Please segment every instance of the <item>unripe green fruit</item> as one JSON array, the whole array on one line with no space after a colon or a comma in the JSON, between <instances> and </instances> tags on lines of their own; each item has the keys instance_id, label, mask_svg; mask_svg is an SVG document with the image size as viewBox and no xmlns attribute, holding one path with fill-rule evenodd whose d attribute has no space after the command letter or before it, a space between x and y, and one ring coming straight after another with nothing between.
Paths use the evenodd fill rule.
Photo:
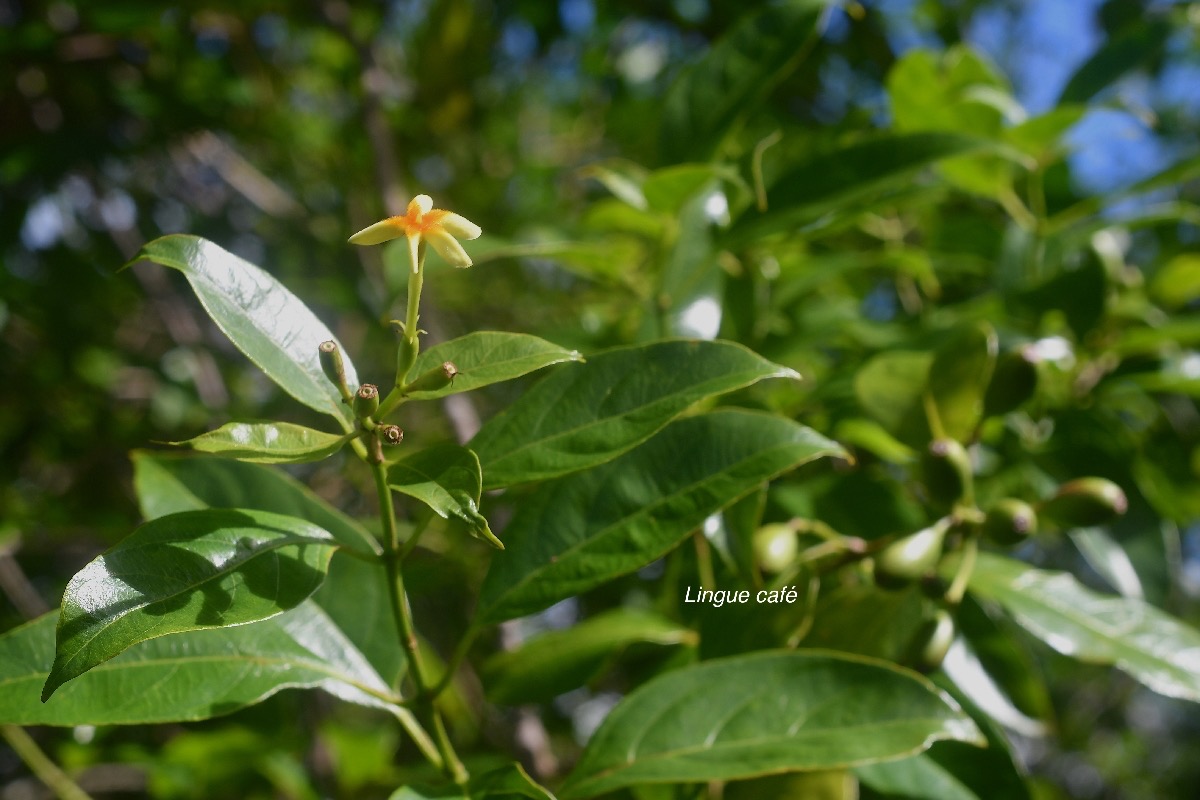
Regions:
<instances>
[{"instance_id":1,"label":"unripe green fruit","mask_svg":"<svg viewBox=\"0 0 1200 800\"><path fill-rule=\"evenodd\" d=\"M1122 489L1111 481L1097 477L1085 477L1062 484L1054 496L1040 505L1038 511L1041 516L1066 528L1085 527L1104 524L1125 513L1128 507L1128 501Z\"/></svg>"},{"instance_id":2,"label":"unripe green fruit","mask_svg":"<svg viewBox=\"0 0 1200 800\"><path fill-rule=\"evenodd\" d=\"M902 588L935 568L942 554L944 539L949 526L948 522L944 520L894 542L882 550L875 558L875 581L882 589Z\"/></svg>"},{"instance_id":3,"label":"unripe green fruit","mask_svg":"<svg viewBox=\"0 0 1200 800\"><path fill-rule=\"evenodd\" d=\"M1015 545L1037 531L1037 515L1032 506L1021 500L1013 498L1004 498L989 509L985 518L982 528L984 535L999 545Z\"/></svg>"},{"instance_id":4,"label":"unripe green fruit","mask_svg":"<svg viewBox=\"0 0 1200 800\"><path fill-rule=\"evenodd\" d=\"M955 636L955 625L952 616L944 609L939 609L932 619L925 621L915 639L914 656L915 666L920 670L926 672L936 669L942 664Z\"/></svg>"},{"instance_id":5,"label":"unripe green fruit","mask_svg":"<svg viewBox=\"0 0 1200 800\"><path fill-rule=\"evenodd\" d=\"M791 526L781 523L771 523L763 526L756 531L753 538L753 545L756 562L761 570L768 573L780 573L793 563L798 553L798 545L796 533Z\"/></svg>"},{"instance_id":6,"label":"unripe green fruit","mask_svg":"<svg viewBox=\"0 0 1200 800\"><path fill-rule=\"evenodd\" d=\"M451 384L459 371L453 362L447 361L436 367L432 368L404 387L405 394L422 391L437 391Z\"/></svg>"},{"instance_id":7,"label":"unripe green fruit","mask_svg":"<svg viewBox=\"0 0 1200 800\"><path fill-rule=\"evenodd\" d=\"M984 398L984 416L991 416L1005 414L1016 409L1034 395L1037 389L1038 375L1035 355L1029 349L1018 349L1004 354L997 361Z\"/></svg>"},{"instance_id":8,"label":"unripe green fruit","mask_svg":"<svg viewBox=\"0 0 1200 800\"><path fill-rule=\"evenodd\" d=\"M971 486L972 476L970 457L966 450L958 441L948 438L941 438L931 442L926 450L922 453L920 465L921 475L930 500L938 508L949 508L966 496Z\"/></svg>"}]
</instances>

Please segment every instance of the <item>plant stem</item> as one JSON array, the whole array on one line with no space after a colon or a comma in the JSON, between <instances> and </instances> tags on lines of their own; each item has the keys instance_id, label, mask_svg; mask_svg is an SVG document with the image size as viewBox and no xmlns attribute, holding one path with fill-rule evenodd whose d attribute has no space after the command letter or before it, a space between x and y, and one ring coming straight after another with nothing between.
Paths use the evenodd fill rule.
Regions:
<instances>
[{"instance_id":1,"label":"plant stem","mask_svg":"<svg viewBox=\"0 0 1200 800\"><path fill-rule=\"evenodd\" d=\"M40 780L61 800L91 800L90 796L81 788L39 748L35 741L19 726L4 723L0 728L0 735L36 776Z\"/></svg>"},{"instance_id":2,"label":"plant stem","mask_svg":"<svg viewBox=\"0 0 1200 800\"><path fill-rule=\"evenodd\" d=\"M371 463L379 500L381 521L383 526L384 564L387 572L390 601L399 638L406 655L410 675L416 690L415 711L429 723L442 760L442 771L459 785L466 784L467 773L450 740L442 717L435 705L420 657L419 647L405 589L400 555L401 551L391 491L387 484L386 469L382 463Z\"/></svg>"},{"instance_id":3,"label":"plant stem","mask_svg":"<svg viewBox=\"0 0 1200 800\"><path fill-rule=\"evenodd\" d=\"M419 353L419 307L423 284L425 253L425 244L423 240L418 247L417 262L413 265L414 269L409 272L408 285L406 318L404 322L404 336L414 353ZM375 415L376 418L382 420L404 402L406 398L401 386L396 385L382 401Z\"/></svg>"},{"instance_id":4,"label":"plant stem","mask_svg":"<svg viewBox=\"0 0 1200 800\"><path fill-rule=\"evenodd\" d=\"M945 602L953 606L960 604L964 596L969 580L974 569L978 548L978 536L972 535L967 538L963 548L963 555L953 580L944 597Z\"/></svg>"}]
</instances>

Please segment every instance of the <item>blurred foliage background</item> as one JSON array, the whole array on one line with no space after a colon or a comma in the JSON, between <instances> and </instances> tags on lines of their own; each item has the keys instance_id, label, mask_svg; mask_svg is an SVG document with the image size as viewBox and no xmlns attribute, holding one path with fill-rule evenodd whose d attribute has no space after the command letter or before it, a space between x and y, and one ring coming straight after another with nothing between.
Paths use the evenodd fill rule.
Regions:
<instances>
[{"instance_id":1,"label":"blurred foliage background","mask_svg":"<svg viewBox=\"0 0 1200 800\"><path fill-rule=\"evenodd\" d=\"M318 310L352 352L365 377L388 378L390 335L384 323L403 300L404 265L385 250L348 248L350 233L426 193L484 227L471 251L479 265L467 272L444 269L427 284L424 320L434 342L477 329L520 330L586 350L670 333L701 333L661 312L656 265L669 261L676 223L638 210L611 195L642 182L646 170L713 158L733 172L718 173L735 211L753 204L751 177L787 175L798 198L839 174L839 163L805 154L828 152L873 131L944 131L1001 140L1025 153L1038 188L998 160L947 162L938 181L891 188L887 199L849 215L815 206L797 221L798 245L721 259L725 335L809 377L802 391L768 401L836 438L854 399L854 374L872 353L945 329L951 320L989 318L1000 331L1002 352L1033 345L1043 362L1043 386L1034 407L985 436L998 463L997 493L1079 475L1103 474L1131 492L1132 511L1115 533L1149 599L1193 623L1200 595L1200 4L1138 0L880 0L832 5L802 57L717 152L662 123L664 91L696 55L760 4L740 0L396 0L370 3L0 1L0 629L52 607L70 575L137 524L127 451L154 442L182 440L237 416L303 420L292 402L248 364L200 312L179 277L144 265L116 274L141 243L167 232L197 233L268 269ZM359 713L282 696L238 715L232 721L146 730L38 731L38 737L64 765L89 768L93 784L161 797L379 796L394 777L397 731ZM1166 701L1119 675L1037 651L1057 708L1060 738L1020 744L1022 759L1052 797L1185 797L1200 781L1196 706ZM882 466L820 493L774 500L777 515L815 511L848 533L863 525L849 508L870 497L878 526L905 505L886 496ZM360 496L339 463L316 465L299 473L327 499L356 512ZM473 405L415 423L435 430L470 427L515 389L484 393ZM34 796L22 764L0 747L0 797ZM1091 569L1071 547L1044 547L1029 556L1059 566ZM657 187L668 206L695 175L671 173ZM962 104L961 89L991 89Z\"/></svg>"}]
</instances>

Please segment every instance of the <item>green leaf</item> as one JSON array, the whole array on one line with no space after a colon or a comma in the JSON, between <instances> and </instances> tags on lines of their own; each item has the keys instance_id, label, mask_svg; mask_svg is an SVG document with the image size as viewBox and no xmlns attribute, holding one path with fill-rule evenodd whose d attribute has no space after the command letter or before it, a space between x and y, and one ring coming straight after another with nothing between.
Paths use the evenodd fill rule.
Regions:
<instances>
[{"instance_id":1,"label":"green leaf","mask_svg":"<svg viewBox=\"0 0 1200 800\"><path fill-rule=\"evenodd\" d=\"M1071 77L1063 88L1056 105L1066 105L1086 102L1126 73L1157 57L1166 43L1172 31L1172 26L1167 19L1158 18L1137 21L1106 41Z\"/></svg>"},{"instance_id":2,"label":"green leaf","mask_svg":"<svg viewBox=\"0 0 1200 800\"><path fill-rule=\"evenodd\" d=\"M712 223L706 209L707 200L716 186L710 180L700 186L684 204L679 213L676 238L665 259L657 301L663 320L663 334L709 340L715 339L720 330L722 316L723 272L714 253L711 231Z\"/></svg>"},{"instance_id":3,"label":"green leaf","mask_svg":"<svg viewBox=\"0 0 1200 800\"><path fill-rule=\"evenodd\" d=\"M768 210L763 213L748 211L739 218L726 237L733 242L745 242L773 233L792 230L837 212L864 211L863 198L891 189L910 188L915 173L945 158L966 154L987 147L987 143L953 134L933 132L876 136L823 152L807 153L801 162L786 167L767 192Z\"/></svg>"},{"instance_id":4,"label":"green leaf","mask_svg":"<svg viewBox=\"0 0 1200 800\"><path fill-rule=\"evenodd\" d=\"M395 490L420 500L443 518L455 518L465 522L470 533L500 549L505 547L491 531L487 520L478 511L481 489L481 477L479 461L474 452L458 445L444 444L430 447L388 467L387 476L388 485Z\"/></svg>"},{"instance_id":5,"label":"green leaf","mask_svg":"<svg viewBox=\"0 0 1200 800\"><path fill-rule=\"evenodd\" d=\"M485 331L473 333L432 347L421 353L410 372L410 376L419 376L447 361L454 363L459 372L450 385L437 390L411 392L409 396L414 399L430 399L471 390L494 383L513 379L556 363L584 360L577 351L565 349L537 337L521 334Z\"/></svg>"},{"instance_id":6,"label":"green leaf","mask_svg":"<svg viewBox=\"0 0 1200 800\"><path fill-rule=\"evenodd\" d=\"M943 434L961 442L969 442L973 437L983 412L983 400L995 363L998 350L997 336L991 325L984 321L965 326L948 334L945 340L937 349L929 369L928 388L935 404Z\"/></svg>"},{"instance_id":7,"label":"green leaf","mask_svg":"<svg viewBox=\"0 0 1200 800\"><path fill-rule=\"evenodd\" d=\"M980 800L982 799L925 753L905 759L856 767L854 771L861 782L875 791L892 800Z\"/></svg>"},{"instance_id":8,"label":"green leaf","mask_svg":"<svg viewBox=\"0 0 1200 800\"><path fill-rule=\"evenodd\" d=\"M590 682L627 648L635 644L667 646L696 642L695 632L657 614L629 609L614 609L583 621L565 630L542 634L513 650L499 653L490 659L484 667L484 682L491 702L510 705L545 701Z\"/></svg>"},{"instance_id":9,"label":"green leaf","mask_svg":"<svg viewBox=\"0 0 1200 800\"><path fill-rule=\"evenodd\" d=\"M898 351L878 353L858 370L854 378L854 390L861 408L881 423L887 431L906 445L923 447L929 438L923 396L933 359L932 353L920 351Z\"/></svg>"},{"instance_id":10,"label":"green leaf","mask_svg":"<svg viewBox=\"0 0 1200 800\"><path fill-rule=\"evenodd\" d=\"M469 786L471 800L516 800L520 798L528 798L532 800L555 800L554 795L534 781L519 763L514 763L491 771L471 779Z\"/></svg>"},{"instance_id":11,"label":"green leaf","mask_svg":"<svg viewBox=\"0 0 1200 800\"><path fill-rule=\"evenodd\" d=\"M1151 294L1158 302L1171 309L1180 309L1200 297L1200 255L1192 253L1183 253L1175 256L1165 263L1155 274L1149 288Z\"/></svg>"},{"instance_id":12,"label":"green leaf","mask_svg":"<svg viewBox=\"0 0 1200 800\"><path fill-rule=\"evenodd\" d=\"M73 725L144 724L198 720L229 713L261 701L283 688L320 688L349 702L394 709L392 693L357 650L315 604L307 601L286 614L249 625L183 633L143 642L64 685L44 704L39 694L55 655L55 613L5 633L0 639L0 721L23 725Z\"/></svg>"},{"instance_id":13,"label":"green leaf","mask_svg":"<svg viewBox=\"0 0 1200 800\"><path fill-rule=\"evenodd\" d=\"M342 545L363 555L378 555L382 550L377 540L357 522L323 501L304 485L279 470L271 467L224 459L173 453L135 451L132 455L134 466L134 487L143 516L149 520L181 511L205 508L253 508L308 520L332 534ZM389 684L404 667L403 650L393 636L379 636L378 631L392 625L385 576L381 566L356 558L333 558L326 580L314 597L352 642L361 650Z\"/></svg>"},{"instance_id":14,"label":"green leaf","mask_svg":"<svg viewBox=\"0 0 1200 800\"><path fill-rule=\"evenodd\" d=\"M1034 569L1016 561L993 554L980 553L969 584L971 591L1000 603L1019 625L1059 652L1082 661L1116 666L1156 692L1172 697L1200 702L1200 632L1139 599L1103 596L1083 587L1071 574Z\"/></svg>"},{"instance_id":15,"label":"green leaf","mask_svg":"<svg viewBox=\"0 0 1200 800\"><path fill-rule=\"evenodd\" d=\"M1104 528L1092 527L1069 530L1067 535L1093 570L1121 595L1140 599L1144 597L1140 579L1129 556L1121 546Z\"/></svg>"},{"instance_id":16,"label":"green leaf","mask_svg":"<svg viewBox=\"0 0 1200 800\"><path fill-rule=\"evenodd\" d=\"M898 61L888 75L887 84L896 130L901 133L936 131L1000 140L1006 111L1019 118L1024 112L1010 95L1008 86L992 67L967 47L956 45L941 55L918 49L911 50ZM954 184L966 190L994 197L1011 187L1012 165L996 153L982 153L948 160L939 165L939 170Z\"/></svg>"},{"instance_id":17,"label":"green leaf","mask_svg":"<svg viewBox=\"0 0 1200 800\"><path fill-rule=\"evenodd\" d=\"M323 459L338 451L356 434L352 432L342 435L332 434L285 422L258 423L232 422L193 438L171 444L190 447L195 450L249 462L273 464L302 463Z\"/></svg>"},{"instance_id":18,"label":"green leaf","mask_svg":"<svg viewBox=\"0 0 1200 800\"><path fill-rule=\"evenodd\" d=\"M351 412L342 401L339 391L324 374L319 363L318 346L320 342L337 339L307 306L267 272L200 237L173 233L146 243L130 263L144 259L182 271L208 314L236 347L291 396L313 409L347 420L353 419ZM358 385L357 375L345 348L341 348L347 381L352 388Z\"/></svg>"},{"instance_id":19,"label":"green leaf","mask_svg":"<svg viewBox=\"0 0 1200 800\"><path fill-rule=\"evenodd\" d=\"M501 621L537 611L561 600L637 569L666 554L708 517L776 476L816 458L843 453L839 445L785 418L738 410L724 410L677 420L636 450L604 466L542 487L522 504L506 529L507 552L494 558L480 594L479 624Z\"/></svg>"},{"instance_id":20,"label":"green leaf","mask_svg":"<svg viewBox=\"0 0 1200 800\"><path fill-rule=\"evenodd\" d=\"M666 162L710 160L727 135L767 98L776 85L798 66L810 49L816 34L816 23L826 3L821 0L790 0L746 15L696 63L682 73L668 91L663 102L660 132L660 150Z\"/></svg>"},{"instance_id":21,"label":"green leaf","mask_svg":"<svg viewBox=\"0 0 1200 800\"><path fill-rule=\"evenodd\" d=\"M498 488L575 472L611 460L648 438L690 405L706 397L739 389L771 377L799 379L795 371L773 364L734 342L673 340L605 351L589 357L586 363L563 367L528 391L504 411L485 424L470 444L482 464L485 489Z\"/></svg>"},{"instance_id":22,"label":"green leaf","mask_svg":"<svg viewBox=\"0 0 1200 800\"><path fill-rule=\"evenodd\" d=\"M565 800L578 800L642 782L693 782L740 779L781 772L833 769L904 757L924 750L937 740L981 742L980 730L952 701L921 676L886 662L822 652L767 652L711 661L662 675L627 696L603 721L559 795Z\"/></svg>"},{"instance_id":23,"label":"green leaf","mask_svg":"<svg viewBox=\"0 0 1200 800\"><path fill-rule=\"evenodd\" d=\"M116 546L84 567L67 585L58 627L56 656L42 695L47 699L57 687L137 643L171 633L241 624L266 619L298 605L320 587L337 543L328 532L303 520L254 510L199 510L182 512L147 522Z\"/></svg>"}]
</instances>

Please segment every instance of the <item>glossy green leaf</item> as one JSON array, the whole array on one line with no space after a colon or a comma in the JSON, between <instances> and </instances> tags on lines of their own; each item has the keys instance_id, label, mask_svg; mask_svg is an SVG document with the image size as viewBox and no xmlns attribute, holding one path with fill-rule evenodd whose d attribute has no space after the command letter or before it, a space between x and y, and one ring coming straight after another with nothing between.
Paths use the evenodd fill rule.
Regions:
<instances>
[{"instance_id":1,"label":"glossy green leaf","mask_svg":"<svg viewBox=\"0 0 1200 800\"><path fill-rule=\"evenodd\" d=\"M873 194L905 188L911 185L914 174L946 158L967 154L986 147L985 143L953 134L934 132L877 136L825 151L806 154L801 161L786 166L767 191L767 212L748 211L738 218L727 237L734 242L747 242L772 233L793 230L836 212L863 210L863 199Z\"/></svg>"},{"instance_id":2,"label":"glossy green leaf","mask_svg":"<svg viewBox=\"0 0 1200 800\"><path fill-rule=\"evenodd\" d=\"M131 455L134 466L134 486L142 516L148 520L182 511L209 508L250 508L305 519L329 532L340 544L363 553L378 553L382 550L373 536L357 522L331 506L298 481L280 470L265 466L211 457L158 451L136 450Z\"/></svg>"},{"instance_id":3,"label":"glossy green leaf","mask_svg":"<svg viewBox=\"0 0 1200 800\"><path fill-rule=\"evenodd\" d=\"M56 656L42 695L48 698L57 687L137 643L171 633L243 624L268 618L298 605L320 587L337 543L328 532L304 520L256 510L209 510L182 512L146 522L122 542L84 567L67 585L58 627Z\"/></svg>"},{"instance_id":4,"label":"glossy green leaf","mask_svg":"<svg viewBox=\"0 0 1200 800\"><path fill-rule=\"evenodd\" d=\"M712 164L679 164L654 171L647 176L643 188L649 208L671 215L677 215L686 203L707 187L715 187L717 178L724 176L736 179L736 172L730 173L729 169Z\"/></svg>"},{"instance_id":5,"label":"glossy green leaf","mask_svg":"<svg viewBox=\"0 0 1200 800\"><path fill-rule=\"evenodd\" d=\"M589 357L586 363L561 367L484 425L470 444L481 460L485 490L572 473L610 460L639 444L698 400L748 386L771 377L798 379L796 372L769 362L739 344L680 340L609 350Z\"/></svg>"},{"instance_id":6,"label":"glossy green leaf","mask_svg":"<svg viewBox=\"0 0 1200 800\"><path fill-rule=\"evenodd\" d=\"M134 466L134 486L144 518L151 519L182 511L206 508L253 508L308 520L332 534L342 545L366 556L382 552L378 540L359 524L324 501L295 479L275 468L232 460L175 453L136 451L132 455ZM392 626L385 575L380 565L355 558L333 558L326 579L314 598L362 653L390 684L404 667L404 654L394 636L379 636L379 631Z\"/></svg>"},{"instance_id":7,"label":"glossy green leaf","mask_svg":"<svg viewBox=\"0 0 1200 800\"><path fill-rule=\"evenodd\" d=\"M507 705L546 701L591 681L624 650L634 644L647 644L665 646L694 642L696 634L686 627L653 613L628 609L616 609L585 620L565 630L548 632L524 643L515 649L497 654L484 667L484 684L491 702Z\"/></svg>"},{"instance_id":8,"label":"glossy green leaf","mask_svg":"<svg viewBox=\"0 0 1200 800\"><path fill-rule=\"evenodd\" d=\"M387 476L388 485L393 489L423 502L442 518L457 518L466 524L471 534L501 549L504 547L491 531L487 520L478 511L481 489L481 477L479 461L474 452L458 445L444 444L430 447L388 467Z\"/></svg>"},{"instance_id":9,"label":"glossy green leaf","mask_svg":"<svg viewBox=\"0 0 1200 800\"><path fill-rule=\"evenodd\" d=\"M667 161L708 160L716 153L725 137L768 96L774 87L798 65L810 49L819 15L826 3L821 0L789 0L746 15L696 63L682 73L668 91L663 103L659 148Z\"/></svg>"},{"instance_id":10,"label":"glossy green leaf","mask_svg":"<svg viewBox=\"0 0 1200 800\"><path fill-rule=\"evenodd\" d=\"M285 688L320 688L349 702L390 708L397 699L353 645L315 604L307 601L286 614L248 625L182 633L141 642L61 687L45 704L39 693L54 659L56 614L49 614L0 636L0 720L17 724L75 725L144 724L207 719L256 703Z\"/></svg>"},{"instance_id":11,"label":"glossy green leaf","mask_svg":"<svg viewBox=\"0 0 1200 800\"><path fill-rule=\"evenodd\" d=\"M978 742L983 738L974 723L952 701L921 676L883 661L821 652L766 652L711 661L662 675L627 696L603 721L559 795L565 800L589 797L641 782L694 782L737 779L788 771L833 769L899 758L922 751L939 739Z\"/></svg>"},{"instance_id":12,"label":"glossy green leaf","mask_svg":"<svg viewBox=\"0 0 1200 800\"><path fill-rule=\"evenodd\" d=\"M1092 527L1069 530L1067 535L1089 564L1112 588L1125 597L1140 598L1144 597L1140 579L1129 556L1117 541L1103 528Z\"/></svg>"},{"instance_id":13,"label":"glossy green leaf","mask_svg":"<svg viewBox=\"0 0 1200 800\"><path fill-rule=\"evenodd\" d=\"M998 344L996 333L990 324L981 322L965 326L948 334L935 352L928 374L928 388L936 407L942 434L962 442L972 440L983 412L984 398L997 356Z\"/></svg>"},{"instance_id":14,"label":"glossy green leaf","mask_svg":"<svg viewBox=\"0 0 1200 800\"><path fill-rule=\"evenodd\" d=\"M981 553L969 584L971 591L1000 603L1019 625L1062 654L1087 662L1114 665L1158 693L1200 702L1200 632L1141 600L1100 595L1086 588L1069 574L1031 568L1022 563L993 554Z\"/></svg>"},{"instance_id":15,"label":"glossy green leaf","mask_svg":"<svg viewBox=\"0 0 1200 800\"><path fill-rule=\"evenodd\" d=\"M1108 39L1069 79L1063 89L1056 105L1063 105L1086 102L1128 72L1157 57L1166 43L1174 27L1168 20L1161 18L1151 18L1138 21Z\"/></svg>"},{"instance_id":16,"label":"glossy green leaf","mask_svg":"<svg viewBox=\"0 0 1200 800\"><path fill-rule=\"evenodd\" d=\"M178 270L184 274L207 312L235 346L291 396L313 409L348 420L353 417L337 390L324 374L319 363L318 348L320 342L337 339L306 305L267 272L200 237L173 233L146 243L132 261L147 260ZM348 353L341 347L348 384L357 387L358 379Z\"/></svg>"},{"instance_id":17,"label":"glossy green leaf","mask_svg":"<svg viewBox=\"0 0 1200 800\"><path fill-rule=\"evenodd\" d=\"M712 514L780 474L816 458L842 453L839 445L786 418L738 410L723 410L675 421L642 446L601 467L542 487L522 504L505 530L508 551L495 557L481 591L479 610L480 623L497 622L530 613L641 567L664 555Z\"/></svg>"},{"instance_id":18,"label":"glossy green leaf","mask_svg":"<svg viewBox=\"0 0 1200 800\"><path fill-rule=\"evenodd\" d=\"M898 800L981 800L981 798L926 754L919 754L906 759L857 767L854 772L862 783L888 798Z\"/></svg>"},{"instance_id":19,"label":"glossy green leaf","mask_svg":"<svg viewBox=\"0 0 1200 800\"><path fill-rule=\"evenodd\" d=\"M988 747L982 748L952 741L935 742L928 751L906 759L856 767L854 771L861 783L890 800L986 800L1003 797L1007 800L1029 800L1030 794L1023 776L1015 765L1003 741L989 736Z\"/></svg>"},{"instance_id":20,"label":"glossy green leaf","mask_svg":"<svg viewBox=\"0 0 1200 800\"><path fill-rule=\"evenodd\" d=\"M302 463L323 459L340 450L355 434L331 434L294 424L282 422L258 423L232 422L191 439L171 444L189 447L194 450L255 463Z\"/></svg>"},{"instance_id":21,"label":"glossy green leaf","mask_svg":"<svg viewBox=\"0 0 1200 800\"><path fill-rule=\"evenodd\" d=\"M450 385L438 390L412 392L410 396L415 399L429 399L471 390L494 383L513 379L553 364L569 361L583 361L582 356L577 351L565 349L537 337L523 334L484 331L474 333L436 345L421 353L410 372L410 376L419 376L447 361L454 363L459 372Z\"/></svg>"}]
</instances>

